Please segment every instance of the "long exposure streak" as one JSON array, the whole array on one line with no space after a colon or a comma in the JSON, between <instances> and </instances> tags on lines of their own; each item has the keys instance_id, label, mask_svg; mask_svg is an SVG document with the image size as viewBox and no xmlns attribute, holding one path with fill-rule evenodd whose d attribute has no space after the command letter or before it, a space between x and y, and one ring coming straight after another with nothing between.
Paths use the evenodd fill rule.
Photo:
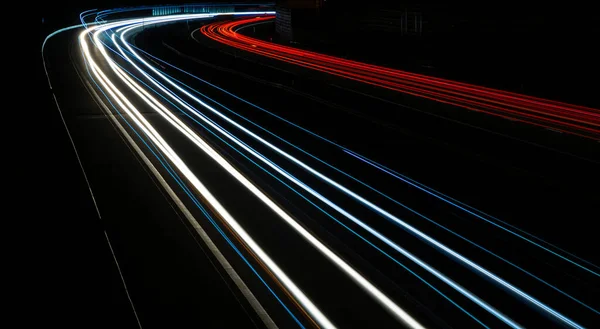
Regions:
<instances>
[{"instance_id":1,"label":"long exposure streak","mask_svg":"<svg viewBox=\"0 0 600 329\"><path fill-rule=\"evenodd\" d=\"M600 140L600 110L382 67L281 45L242 35L238 30L273 21L275 11L226 11L221 13L191 13L188 8L168 6L83 11L79 16L82 24L57 30L45 39L41 51L51 36L75 29L83 60L80 65L89 75L83 83L139 155L154 155L143 163L157 176L166 171L172 178L159 180L171 196L184 191L188 205L193 203L219 235L238 263L262 285L298 327L335 328L342 323L333 310L340 301L324 299L297 269L304 268L326 284L343 277L339 286L322 288L327 297L346 298L339 290L351 290L358 295L352 309L374 325L377 320L367 309L384 310L376 317L413 329L434 326L422 314L435 318L442 306L452 304L437 320L446 321L446 315L485 328L506 327L521 329L532 324L502 299L528 306L536 321L550 321L563 327L584 329L586 316L594 317L600 314L590 295L576 290L599 278L598 266L524 231L399 173L405 171L370 153L368 158L350 149L359 148L326 136L329 123L324 120L324 132L304 121L293 122L214 84L171 63L135 41L146 32L180 21L171 28L186 24L185 35L199 31L212 46L214 41L268 58L398 92L590 139ZM377 176L361 175L361 167L414 191L416 202L386 188ZM257 212L248 217L232 207L223 192L242 195ZM269 328L277 328L270 304L262 308L262 294L257 294L253 307ZM276 250L264 236L270 234L297 239ZM223 186L209 185L202 167L216 168ZM513 248L530 248L531 255L511 257L503 239L510 239ZM179 52L178 45L166 47L180 55L172 63L196 57ZM429 288L412 296L415 277ZM203 226L189 210L185 217L193 225ZM121 18L139 10L145 13L143 17ZM272 125L272 121L296 131L289 133ZM297 247L304 260L284 248ZM484 229L468 231L473 220ZM190 154L204 160L200 166L189 158ZM256 293L254 284L237 286ZM438 294L430 301L423 297L433 290ZM246 78L257 81L259 77L239 71ZM249 108L260 113L255 116L243 112ZM491 243L485 239L490 232L496 235ZM433 210L418 203L427 199ZM579 282L568 287L566 277ZM401 271L386 271L388 264ZM219 67L199 58L206 66ZM44 60L49 86L53 88ZM151 8L155 16L145 17ZM235 69L217 68L227 73ZM364 122L356 123L359 131Z\"/></svg>"},{"instance_id":2,"label":"long exposure streak","mask_svg":"<svg viewBox=\"0 0 600 329\"><path fill-rule=\"evenodd\" d=\"M412 95L437 101L514 120L594 139L600 139L600 110L587 107L569 104L448 80L377 66L272 43L249 37L235 32L246 25L273 19L273 17L258 17L226 22L218 22L206 25L200 28L201 33L210 38L230 46L278 60L362 82Z\"/></svg>"}]
</instances>

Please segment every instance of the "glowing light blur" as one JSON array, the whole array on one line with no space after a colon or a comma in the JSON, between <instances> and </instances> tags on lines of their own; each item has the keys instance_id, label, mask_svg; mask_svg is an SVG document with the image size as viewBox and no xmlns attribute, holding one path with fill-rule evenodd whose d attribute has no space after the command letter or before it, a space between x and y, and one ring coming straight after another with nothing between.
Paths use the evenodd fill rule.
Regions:
<instances>
[{"instance_id":1,"label":"glowing light blur","mask_svg":"<svg viewBox=\"0 0 600 329\"><path fill-rule=\"evenodd\" d=\"M181 92L193 99L207 109L253 138L322 180L333 186L371 209L394 222L463 263L475 271L489 278L505 288L566 323L571 324L570 320L530 295L458 253L393 215L319 172L255 134L191 94L167 78L138 55L131 47L126 44L132 54L152 71ZM228 138L249 153L294 183L373 235L423 268L451 286L465 296L513 328L521 328L518 324L485 302L403 248L344 209L280 168L271 161L246 145L230 133L217 126L176 97L171 96L174 100L216 130ZM162 91L169 94L165 88L150 80ZM124 43L124 35L129 30L124 30L121 38ZM147 76L139 67L132 63L141 73Z\"/></svg>"},{"instance_id":2,"label":"glowing light blur","mask_svg":"<svg viewBox=\"0 0 600 329\"><path fill-rule=\"evenodd\" d=\"M272 19L274 17L261 17L225 22L218 22L200 27L201 33L212 39L231 46L278 60L400 92L505 118L594 139L600 139L600 110L587 107L569 104L463 83L383 67L298 49L252 38L236 32L242 26Z\"/></svg>"},{"instance_id":3,"label":"glowing light blur","mask_svg":"<svg viewBox=\"0 0 600 329\"><path fill-rule=\"evenodd\" d=\"M384 294L332 251L326 247L316 238L300 225L238 171L229 164L226 160L167 109L164 105L147 92L118 67L110 57L99 39L99 34L110 29L121 27L126 24L134 24L142 22L141 18L122 22L106 24L99 28L90 28L81 33L79 39L84 55L90 66L93 73L103 87L115 101L131 118L136 126L140 128L190 182L194 187L234 230L251 249L267 266L320 325L326 328L334 328L333 324L254 241L201 182L197 178L164 139L144 117L124 94L113 83L95 62L90 51L86 38L88 34L93 33L94 43L106 62L125 85L166 120L192 141L201 149L273 211L305 239L367 291L398 318L412 328L424 328ZM205 14L177 15L166 18L144 19L145 23L154 23L187 19L209 17ZM252 15L266 14L264 12L256 13L237 13Z\"/></svg>"},{"instance_id":4,"label":"glowing light blur","mask_svg":"<svg viewBox=\"0 0 600 329\"><path fill-rule=\"evenodd\" d=\"M274 163L268 158L248 146L237 136L218 125L185 102L172 91L151 76L150 72L256 141L368 208L400 226L473 270L497 283L571 328L582 328L580 325L467 258L400 219L272 144L193 95L145 61L125 40L125 34L142 25L212 17L219 15L273 15L273 11L246 13L193 14L131 19L89 27L78 36L82 51L94 76L109 96L131 119L136 127L144 133L214 210L268 268L319 325L325 328L336 327L329 319L249 235L202 183L126 95L134 95L210 157L296 232L353 280L399 320L413 328L424 328L416 320L289 215L187 125L164 104L133 79L132 75L119 67L106 50L100 37L105 32L123 58L159 90L212 128L282 176L321 201L468 298L512 328L522 328L519 324L507 317L483 300L394 242ZM600 133L600 114L598 110L556 102L389 69L271 44L236 34L236 29L245 24L261 22L271 18L260 17L204 26L201 31L210 38L249 51L306 67L395 90L504 117L510 118L591 138ZM101 55L100 60L111 68L111 72L104 72L94 59L99 55L90 51L89 39ZM118 84L128 87L119 89L109 76L112 72L118 79ZM150 71L146 72L135 61L142 63Z\"/></svg>"}]
</instances>

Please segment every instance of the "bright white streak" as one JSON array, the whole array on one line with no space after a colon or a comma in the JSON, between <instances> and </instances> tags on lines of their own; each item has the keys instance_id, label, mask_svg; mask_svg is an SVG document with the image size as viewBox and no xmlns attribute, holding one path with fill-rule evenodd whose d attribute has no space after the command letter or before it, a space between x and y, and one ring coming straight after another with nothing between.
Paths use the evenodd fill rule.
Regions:
<instances>
[{"instance_id":1,"label":"bright white streak","mask_svg":"<svg viewBox=\"0 0 600 329\"><path fill-rule=\"evenodd\" d=\"M419 230L326 176L268 142L194 96L184 89L166 77L138 55L124 39L125 33L138 26L133 26L124 30L121 36L121 40L131 53L155 73L177 89L226 121L271 149L304 169L385 217L396 223L475 270L555 317L559 320L574 328L583 329L581 326L545 304L467 258L427 235ZM391 247L398 251L453 287L467 297L515 329L521 327L501 313L451 280L387 238L345 210L313 190L297 179L278 168L271 162L239 142L236 137L231 137L229 132L224 131L192 109L176 97L170 96L192 113L269 166L349 219L374 235ZM139 68L122 52L127 59L131 63L152 82L165 93L171 94Z\"/></svg>"},{"instance_id":2,"label":"bright white streak","mask_svg":"<svg viewBox=\"0 0 600 329\"><path fill-rule=\"evenodd\" d=\"M167 94L178 103L214 129L226 137L264 163L279 173L351 220L373 235L405 256L455 289L475 303L483 308L513 328L518 329L522 328L520 325L457 283L406 250L396 244L385 236L366 224L314 190L293 176L282 170L262 155L249 148L228 132L222 129L203 116L199 114L162 86L140 68L130 59L115 41L115 45L127 61L133 66L161 91ZM245 129L238 124L195 97L156 70L140 57L124 40L124 36L132 29L139 25L135 25L124 30L121 36L121 40L130 51L142 62L169 83L208 109L216 113L224 119L245 131ZM250 132L248 133L258 139L280 153L283 152Z\"/></svg>"},{"instance_id":3,"label":"bright white streak","mask_svg":"<svg viewBox=\"0 0 600 329\"><path fill-rule=\"evenodd\" d=\"M264 203L282 218L308 241L365 289L374 296L403 321L413 328L424 328L345 262L302 227L242 175L214 150L196 135L188 132L189 128L172 115L167 115L168 110L161 104L149 94L130 79L123 79L126 75L111 61L97 36L100 32L116 26L105 26L94 34L94 39L102 54L121 79L140 96L140 92L147 96L143 99L154 109L161 108L160 114L172 124L179 122L175 126L183 133L191 139L209 155ZM329 321L277 266L226 211L177 156L174 152L162 138L112 83L104 75L92 59L84 39L85 35L91 28L80 34L80 41L84 49L84 53L94 68L93 72L100 77L105 77L99 79L105 87L111 86L111 96L118 95L129 106L124 108L133 119L136 124L151 138L190 181L194 186L215 208L232 227L248 244L253 250L257 247L257 254L269 268L273 267L273 271L291 291L320 324L328 328L334 326ZM186 17L172 19L189 19L187 14ZM122 106L122 102L117 102Z\"/></svg>"},{"instance_id":4,"label":"bright white streak","mask_svg":"<svg viewBox=\"0 0 600 329\"><path fill-rule=\"evenodd\" d=\"M155 110L160 113L164 118L192 141L205 152L215 160L239 181L244 180L243 184L254 194L297 230L302 229L301 234L306 238L339 267L348 274L387 308L397 317L404 322L408 324L413 328L423 328L417 322L382 293L336 255L328 249L319 241L298 224L265 195L252 184L223 158L166 108L157 100L138 85L116 66L107 55L104 48L100 48L101 53L106 57L110 65L120 77L125 79L127 84Z\"/></svg>"},{"instance_id":5,"label":"bright white streak","mask_svg":"<svg viewBox=\"0 0 600 329\"><path fill-rule=\"evenodd\" d=\"M420 328L420 324L413 318L396 304L388 297L380 291L350 267L341 266L337 261L343 261L336 256L337 259L333 261L346 272L351 269L353 273L348 273L351 277L377 300L381 304L396 317L400 320L408 324L413 328ZM211 149L207 150L210 146L203 146L203 141L199 143L200 138L190 129L169 111L165 109L169 117L167 121L174 125L185 135L204 151L212 153L219 157L221 156ZM122 50L120 46L115 41L115 44L123 56L141 73L145 76L157 87L162 91L170 95L170 92L158 84L133 62L128 57ZM140 92L145 93L154 105L162 106L159 101L155 99L144 91L141 87L138 87ZM230 138L225 132L211 122L200 116L200 118L212 127ZM263 161L265 160L256 155L256 153L249 149L244 145L235 140L233 141ZM180 100L175 98L176 101L196 115L199 115ZM229 171L230 169L236 171L225 159L223 165ZM131 52L132 50L126 42L125 44ZM489 304L486 308L493 309ZM175 121L180 122L177 125L173 123ZM247 180L245 177L240 175L242 179ZM288 219L282 217L287 223ZM278 168L273 167L274 169L279 171ZM254 190L250 191L256 195ZM262 192L256 190L263 196ZM273 203L272 205L281 209ZM278 211L274 211L282 216ZM319 242L322 247L326 247ZM129 29L122 33L125 34ZM208 106L204 102L203 105ZM288 220L294 220L290 218ZM270 203L268 206L271 207Z\"/></svg>"},{"instance_id":6,"label":"bright white streak","mask_svg":"<svg viewBox=\"0 0 600 329\"><path fill-rule=\"evenodd\" d=\"M86 30L80 36L80 41L86 57L94 74L110 95L117 103L132 119L135 123L169 159L207 201L227 222L230 226L242 239L250 248L279 279L315 319L319 324L325 328L336 328L279 267L258 245L216 199L197 178L177 155L168 144L145 119L143 116L122 93L106 76L91 57L85 36L90 31ZM96 44L100 44L96 34L94 36ZM121 76L124 73L115 71ZM128 84L131 82L123 80ZM130 88L135 89L131 85Z\"/></svg>"}]
</instances>

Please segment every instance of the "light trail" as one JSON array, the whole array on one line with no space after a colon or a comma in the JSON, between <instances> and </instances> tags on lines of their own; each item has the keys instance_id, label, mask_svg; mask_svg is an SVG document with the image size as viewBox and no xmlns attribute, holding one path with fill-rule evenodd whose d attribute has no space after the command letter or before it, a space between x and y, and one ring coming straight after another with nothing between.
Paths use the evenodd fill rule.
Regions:
<instances>
[{"instance_id":1,"label":"light trail","mask_svg":"<svg viewBox=\"0 0 600 329\"><path fill-rule=\"evenodd\" d=\"M293 64L381 87L432 100L494 115L588 138L600 139L600 110L587 107L574 105L463 83L372 65L275 44L238 34L236 30L245 25L268 20L273 17L262 17L226 22L219 22L203 26L199 30L207 37L230 46L261 55Z\"/></svg>"},{"instance_id":2,"label":"light trail","mask_svg":"<svg viewBox=\"0 0 600 329\"><path fill-rule=\"evenodd\" d=\"M246 121L281 141L316 160L359 183L377 193L408 210L420 217L449 232L454 235L502 261L524 273L545 285L593 312L600 315L600 312L560 289L530 272L478 244L449 229L424 215L410 208L398 201L393 199L367 184L361 181L332 165L318 158L304 150L277 135L242 116L238 114L219 103L203 95L203 96ZM470 214L488 221L488 220L473 212L458 205L454 205L460 209L465 211ZM179 80L175 80L171 77L159 72L160 76L169 80L182 84ZM517 234L517 236L522 237L526 241L532 243L536 246L540 247L545 251L550 251L532 241ZM169 90L171 92L170 96L178 102L182 102L184 101ZM594 272L566 258L564 259L594 274ZM368 243L373 246L370 242L366 240L355 232L344 226L347 229ZM399 264L397 260L390 256L382 250L376 248L395 262ZM334 220L339 221L326 212L322 208L316 207ZM284 185L300 195L304 198L301 194L287 184ZM133 53L140 61L147 65L137 54ZM125 34L129 31L125 31L121 38L124 43ZM152 79L155 84L159 82L150 77L146 78ZM201 125L210 131L206 126L198 122ZM556 256L564 257L555 253L552 253ZM503 226L497 226L505 230L506 230ZM186 102L186 106L189 111L189 106ZM228 143L224 141L226 143L231 147L236 149ZM126 56L124 52L122 52L122 56ZM344 149L345 153L350 151ZM190 87L184 84L183 85L188 88ZM514 232L507 230L509 232L515 234ZM238 152L244 156L243 153L238 151ZM131 46L131 44L127 43L125 44ZM258 166L263 170L263 167ZM415 185L415 187L421 188ZM265 170L265 172L270 173ZM422 279L418 276L419 279Z\"/></svg>"},{"instance_id":3,"label":"light trail","mask_svg":"<svg viewBox=\"0 0 600 329\"><path fill-rule=\"evenodd\" d=\"M219 136L223 137L284 178L362 228L512 328L521 328L520 325L462 286L396 243L314 189L247 144L243 139L227 130L190 105L175 93L181 93L263 146L376 213L396 224L481 275L493 281L565 325L575 328L583 327L557 311L416 228L271 143L190 93L187 86L156 69L139 55L125 39L127 33L145 24L154 24L213 17L220 15L272 15L272 12L193 14L128 19L115 22L99 20L100 15L110 15L106 10L96 15L96 23L86 24L83 19L92 13L81 13L80 19L87 29L78 36L86 64L100 89L133 123L130 127L143 133L157 152L165 161L159 160L171 175L180 176L176 181L193 200L198 193L237 239L258 261L291 298L300 305L300 310L309 313L308 318L324 328L335 328L334 324L255 241L211 193L134 104L141 101L184 136L191 141L311 245L348 276L400 321L412 328L424 328L415 319L301 225L212 147L209 142L178 118L153 92L181 111L176 103L202 122L194 120L238 152L363 240L419 278L482 325L486 326L422 278L359 234L353 231L276 176L269 172ZM545 126L556 124L574 134L584 135L598 132L593 130L600 116L591 109L434 78L357 63L350 64L344 60L313 53L306 54L285 46L290 49L273 51L270 57L376 85L425 97L481 111L480 106L495 115L514 115L524 121L533 120L533 124ZM420 190L494 225L597 276L597 273L515 232L487 219L492 217L409 179L405 179L391 170L311 132L306 131L338 147L347 154ZM270 18L252 19L206 25L203 32L214 39L244 49L241 45L249 40L237 34L235 29L249 23L256 24ZM240 116L244 120L309 156L435 224L444 227L357 179L245 118ZM100 35L115 44L117 54L152 84L154 89L112 59ZM91 43L98 51L102 62L110 67L110 71L104 72L94 59L98 53L89 51ZM539 280L593 311L598 312L544 281ZM267 46L258 45L256 53L268 56ZM232 248L237 249L230 239L217 227ZM592 130L580 128L581 123L593 125ZM136 61L142 63L145 68L137 65ZM463 238L486 251L483 247ZM118 78L111 80L110 73ZM194 192L185 185L192 185Z\"/></svg>"},{"instance_id":4,"label":"light trail","mask_svg":"<svg viewBox=\"0 0 600 329\"><path fill-rule=\"evenodd\" d=\"M433 289L465 313L483 326L487 328L481 321L465 310L451 299L433 286L428 282L387 253L379 248L359 234L349 228L327 212L310 201L303 195L260 166L234 147L221 138L209 129L206 129L229 146L251 161L253 163L286 186L324 213L333 219L345 228L349 230L358 237L376 249L396 263L404 268ZM485 303L484 309L485 308L493 310L498 314L500 313ZM207 127L191 117L190 118L205 128ZM164 97L154 89L150 88L162 97ZM464 292L468 291L461 287L459 289ZM153 80L153 84L157 81L150 77L146 77ZM452 285L459 286L453 282L452 282ZM124 52L121 52L122 56L125 56ZM481 301L477 298L477 302L481 303ZM448 282L452 281L445 278ZM175 95L169 95L172 97Z\"/></svg>"},{"instance_id":5,"label":"light trail","mask_svg":"<svg viewBox=\"0 0 600 329\"><path fill-rule=\"evenodd\" d=\"M262 162L303 189L357 224L370 233L410 259L447 284L513 328L522 328L522 327L499 311L435 269L404 249L351 214L316 191L276 165L268 159L249 147L238 138L221 128L178 98L171 94L167 89L160 85L128 58L132 65L143 75L147 77L158 89L167 94L182 106L202 120L214 129ZM146 66L176 88L225 120L245 132L289 159L293 159L296 163L315 172L313 169L272 145L235 122L210 106L195 97L167 78L136 54L130 46L124 41L124 37L127 32L136 27L134 26L124 30L121 35L121 39L138 60L145 64ZM127 59L127 55L121 50L121 55Z\"/></svg>"},{"instance_id":6,"label":"light trail","mask_svg":"<svg viewBox=\"0 0 600 329\"><path fill-rule=\"evenodd\" d=\"M578 263L575 261L559 253L560 252L587 264L597 270L600 268L596 265L544 240L495 217L485 213L432 188L410 178L380 164L341 145L311 131L259 106L237 96L213 84L175 66L128 43L126 43L137 50L141 51L147 56L166 65L175 70L191 77L236 99L243 102L256 109L267 114L288 125L331 145L389 175L408 185L437 199L465 213L490 224L540 249L564 260L596 276L600 277L599 273ZM220 104L219 105L228 110L230 113L235 115L303 153L371 189L373 188L363 182L320 159L282 138L242 116L238 113L227 108ZM213 100L175 79L168 77L169 79L177 82L187 87L192 91L218 104L219 103ZM374 189L377 193L382 193Z\"/></svg>"},{"instance_id":7,"label":"light trail","mask_svg":"<svg viewBox=\"0 0 600 329\"><path fill-rule=\"evenodd\" d=\"M323 327L330 328L335 327L308 298L265 253L196 177L177 155L163 138L146 120L143 116L105 74L94 61L86 41L86 36L93 31L94 43L113 71L130 89L182 133L192 140L208 155L212 158L287 223L298 233L341 269L398 318L412 328L423 328L421 325L345 262L302 227L284 211L265 195L204 141L180 121L158 101L132 80L110 59L98 37L100 33L125 23L121 22L117 24L108 24L99 29L89 28L78 37L84 54L94 74L118 105L131 117L134 122L161 150L177 168L191 183L195 188L227 222L244 241L276 275L316 320ZM205 17L207 15L178 15L169 17L172 21L185 19ZM138 18L127 22L133 24L141 22ZM161 19L153 19L152 22L161 22ZM254 15L265 13L246 13Z\"/></svg>"},{"instance_id":8,"label":"light trail","mask_svg":"<svg viewBox=\"0 0 600 329\"><path fill-rule=\"evenodd\" d=\"M363 204L385 217L400 225L413 234L421 238L482 275L491 279L509 291L523 298L542 310L555 317L559 320L575 328L580 328L580 326L560 313L479 265L386 211L314 169L255 134L191 94L166 77L139 56L124 40L124 35L136 26L124 30L121 36L121 40L138 59L157 75L177 89L229 123L261 143L302 168ZM176 97L170 96L186 109L261 161L294 183L373 235L423 268L451 286L465 296L488 311L511 327L516 328L521 327L482 300L466 290L435 269L392 241L388 238L342 208L308 186L295 177L286 172L265 157L247 146L237 137L219 127ZM168 90L154 82L142 69L129 60L134 67L153 82L162 91L169 94ZM128 57L123 51L122 56Z\"/></svg>"},{"instance_id":9,"label":"light trail","mask_svg":"<svg viewBox=\"0 0 600 329\"><path fill-rule=\"evenodd\" d=\"M300 196L312 205L347 229L368 244L405 269L434 290L474 320L486 328L489 328L478 319L459 305L446 295L440 291L420 276L393 257L378 247L368 240L345 225L326 211L318 206L308 199L302 194L281 180L245 155L240 151L217 135L217 134L209 129L204 125L196 120L187 113L182 111L186 115L206 129L233 149L249 160L259 168L280 182ZM484 308L492 310L498 314L501 313L484 303ZM460 290L467 293L472 296L472 294L460 286ZM456 286L459 286L447 278L444 279ZM149 88L164 98L164 96L153 89ZM150 79L154 82L158 83L155 79L148 77ZM124 52L121 52L121 56L124 56ZM481 303L481 300L475 301ZM173 105L179 109L174 103ZM170 96L174 96L172 93Z\"/></svg>"}]
</instances>

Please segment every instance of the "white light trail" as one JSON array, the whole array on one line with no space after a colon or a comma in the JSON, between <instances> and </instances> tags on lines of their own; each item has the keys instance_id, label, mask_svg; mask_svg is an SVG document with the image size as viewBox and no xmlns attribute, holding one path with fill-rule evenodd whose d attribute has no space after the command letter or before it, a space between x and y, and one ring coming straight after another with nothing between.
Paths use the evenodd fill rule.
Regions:
<instances>
[{"instance_id":1,"label":"white light trail","mask_svg":"<svg viewBox=\"0 0 600 329\"><path fill-rule=\"evenodd\" d=\"M578 329L582 327L555 310L467 258L427 235L419 230L326 176L270 143L196 97L164 75L137 54L125 40L126 33L138 26L132 26L122 31L121 40L131 53L149 69L175 88L221 118L269 148L307 171L378 213L396 223L464 264L480 274L489 278L511 292L519 296L568 325ZM229 132L222 129L183 102L162 86L140 68L121 50L121 54L142 74L150 80L154 85L197 117L277 172L326 204L382 241L449 285L474 302L513 328L521 328L521 326L485 302L406 250L395 243L365 223L305 184L295 177L284 171L268 159L247 146Z\"/></svg>"},{"instance_id":2,"label":"white light trail","mask_svg":"<svg viewBox=\"0 0 600 329\"><path fill-rule=\"evenodd\" d=\"M357 224L364 229L414 262L462 294L481 307L486 310L511 327L517 329L523 328L520 325L478 297L437 270L395 243L388 238L325 197L308 186L295 177L284 171L268 159L247 146L227 131L224 130L200 114L183 102L170 91L159 84L150 76L135 64L127 55L115 41L115 43L122 56L155 86L208 125L251 154L260 161L264 163L297 185ZM121 35L121 39L125 45L134 56L164 80L199 103L203 106L235 126L239 128L272 149L297 163L299 163L313 171L313 169L259 137L221 113L192 95L159 72L142 58L125 42L124 37L128 31L136 27L135 25L124 30Z\"/></svg>"},{"instance_id":3,"label":"white light trail","mask_svg":"<svg viewBox=\"0 0 600 329\"><path fill-rule=\"evenodd\" d=\"M163 138L144 117L124 94L114 84L99 67L93 59L85 36L93 31L93 38L98 49L116 75L137 95L164 118L192 141L232 176L241 183L253 194L289 225L308 242L349 276L400 320L412 328L418 329L425 328L365 278L305 229L254 185L230 164L207 143L190 129L157 100L123 72L108 55L98 37L101 32L128 24L145 23L155 23L168 21L210 17L214 15L200 14L180 15L150 19L136 19L107 24L99 28L95 27L87 29L79 35L79 39L85 58L89 63L94 75L119 106L130 116L133 121L157 146L205 199L284 285L290 292L318 323L325 328L336 328L333 324L260 247L198 179ZM252 13L242 13L252 15L269 14L273 12L254 12ZM223 13L219 15L226 15L232 13Z\"/></svg>"}]
</instances>

